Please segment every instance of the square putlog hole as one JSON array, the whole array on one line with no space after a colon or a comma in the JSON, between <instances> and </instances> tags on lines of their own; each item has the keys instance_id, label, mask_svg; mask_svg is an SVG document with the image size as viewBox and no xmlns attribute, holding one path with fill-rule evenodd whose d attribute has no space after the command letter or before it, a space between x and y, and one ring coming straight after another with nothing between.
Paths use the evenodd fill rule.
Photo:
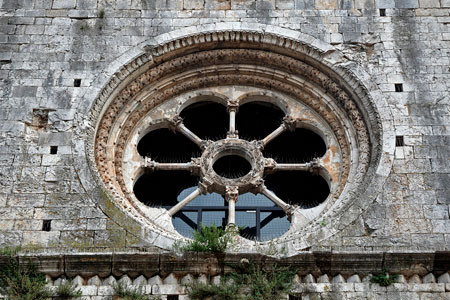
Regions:
<instances>
[{"instance_id":1,"label":"square putlog hole","mask_svg":"<svg viewBox=\"0 0 450 300\"><path fill-rule=\"evenodd\" d=\"M403 92L403 84L399 83L395 84L395 92Z\"/></svg>"},{"instance_id":2,"label":"square putlog hole","mask_svg":"<svg viewBox=\"0 0 450 300\"><path fill-rule=\"evenodd\" d=\"M386 17L386 9L380 9L379 12L380 16L384 17L385 15Z\"/></svg>"},{"instance_id":3,"label":"square putlog hole","mask_svg":"<svg viewBox=\"0 0 450 300\"><path fill-rule=\"evenodd\" d=\"M58 146L50 146L50 154L54 155L57 154L58 150Z\"/></svg>"},{"instance_id":4,"label":"square putlog hole","mask_svg":"<svg viewBox=\"0 0 450 300\"><path fill-rule=\"evenodd\" d=\"M404 146L404 137L402 136L396 136L396 147L399 147Z\"/></svg>"},{"instance_id":5,"label":"square putlog hole","mask_svg":"<svg viewBox=\"0 0 450 300\"><path fill-rule=\"evenodd\" d=\"M167 298L167 300L178 300L179 298L179 296L177 295L168 295Z\"/></svg>"},{"instance_id":6,"label":"square putlog hole","mask_svg":"<svg viewBox=\"0 0 450 300\"><path fill-rule=\"evenodd\" d=\"M80 87L81 85L81 79L74 79L74 87Z\"/></svg>"},{"instance_id":7,"label":"square putlog hole","mask_svg":"<svg viewBox=\"0 0 450 300\"><path fill-rule=\"evenodd\" d=\"M51 220L43 220L42 231L51 231Z\"/></svg>"}]
</instances>

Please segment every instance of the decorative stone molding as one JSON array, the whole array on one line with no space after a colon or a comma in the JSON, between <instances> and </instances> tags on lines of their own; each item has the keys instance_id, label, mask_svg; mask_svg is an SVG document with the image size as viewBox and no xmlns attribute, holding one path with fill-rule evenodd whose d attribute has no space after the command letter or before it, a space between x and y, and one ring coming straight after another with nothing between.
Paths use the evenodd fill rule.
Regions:
<instances>
[{"instance_id":1,"label":"decorative stone molding","mask_svg":"<svg viewBox=\"0 0 450 300\"><path fill-rule=\"evenodd\" d=\"M138 56L114 75L97 98L87 119L81 122L88 123L89 136L86 150L97 185L101 185L120 211L120 203L130 206L122 176L121 158L127 139L134 125L154 107L170 98L187 91L202 87L233 84L252 85L273 89L297 98L314 109L331 127L338 140L344 163L342 180L346 180L351 175L357 195L365 195L357 198L347 195L338 201L334 201L322 216L292 236L286 238L279 244L295 252L334 234L357 216L348 217L348 208L355 205L364 209L376 198L378 188L384 181L392 163L392 149L381 149L392 142L383 139L390 136L383 124L385 110L377 110L378 98L374 101L371 96L377 94L376 89L354 64L347 61L331 46L300 33L271 26L243 24L236 28L227 23L222 25L209 26L201 30L197 27L188 28L158 37L145 46L146 52ZM159 236L172 239L164 229L140 216L139 208L133 207L137 214L127 209L126 215L147 226ZM355 142L359 148L356 168L350 164L352 153L344 128L348 128L348 120L354 129ZM111 140L111 132L117 137L114 157L108 157L105 152ZM321 89L332 98L332 103L314 94L313 86ZM118 126L118 118L125 111L127 115L126 121ZM291 81L290 78L303 78L310 86ZM325 227L320 227L320 219L332 218ZM202 70L193 77L188 76L191 69ZM227 74L227 67L232 65L236 74ZM175 85L163 78L172 78L177 80ZM259 67L250 69L244 65L250 63ZM203 52L196 52L196 47L201 44ZM321 238L314 238L319 228ZM183 81L176 79L178 74L183 75ZM145 235L139 238L150 241ZM171 242L167 241L159 245L163 246ZM301 243L296 242L301 234ZM137 100L140 105L132 106ZM151 243L159 243L157 238ZM335 215L341 212L341 218ZM345 188L342 184L340 193ZM337 111L341 114L329 113ZM331 52L338 54L330 56Z\"/></svg>"}]
</instances>

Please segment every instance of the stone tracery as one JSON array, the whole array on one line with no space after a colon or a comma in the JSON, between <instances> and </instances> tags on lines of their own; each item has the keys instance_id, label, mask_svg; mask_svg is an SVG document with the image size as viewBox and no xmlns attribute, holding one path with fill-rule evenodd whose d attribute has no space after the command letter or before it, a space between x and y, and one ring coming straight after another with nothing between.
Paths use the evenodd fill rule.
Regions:
<instances>
[{"instance_id":1,"label":"stone tracery","mask_svg":"<svg viewBox=\"0 0 450 300\"><path fill-rule=\"evenodd\" d=\"M121 198L128 198L126 206L131 205L141 215L145 214L129 197L129 191L123 179L122 157L124 156L128 137L133 134L136 125L153 109L166 101L189 91L207 87L224 86L251 86L276 91L297 99L311 108L329 125L337 140L335 151L340 151L342 162L338 168L329 168L330 177L339 178L338 190L332 195L335 200L344 189L349 174L357 182L361 182L368 167L371 156L371 143L367 127L359 107L346 91L346 87L340 87L336 80L296 55L300 52L289 52L293 48L304 51L303 47L294 41L275 39L271 39L270 43L279 43L268 51L256 50L266 48L268 44L255 44L246 33L217 33L218 38L227 43L213 45L207 41L214 41L214 34L206 34L204 40L200 37L187 43L183 40L170 42L165 47L152 49L152 55L143 56L137 60L137 65L145 66L145 70L119 92L109 104L97 132L95 151L98 168L105 182L114 190L122 190ZM107 156L104 150L107 145L114 145L114 155ZM203 51L197 51L189 45L204 43ZM229 137L238 136L233 131L230 125ZM240 39L245 39L245 45L234 42ZM314 170L318 166L303 166ZM293 125L299 121L287 122ZM326 204L331 207L335 201ZM200 144L204 149L208 144ZM378 134L375 129L371 134ZM356 144L360 151L355 151ZM267 42L267 37L262 38Z\"/></svg>"}]
</instances>

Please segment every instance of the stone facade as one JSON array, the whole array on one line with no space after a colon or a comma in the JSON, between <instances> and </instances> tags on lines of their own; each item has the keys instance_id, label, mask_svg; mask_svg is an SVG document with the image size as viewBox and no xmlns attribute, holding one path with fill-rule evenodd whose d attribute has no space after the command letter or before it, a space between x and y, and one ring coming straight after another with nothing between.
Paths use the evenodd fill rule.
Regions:
<instances>
[{"instance_id":1,"label":"stone facade","mask_svg":"<svg viewBox=\"0 0 450 300\"><path fill-rule=\"evenodd\" d=\"M442 0L183 0L0 0L0 247L21 245L36 255L44 253L61 254L91 252L100 255L117 251L163 253L170 250L173 240L162 234L148 229L113 203L114 195L102 188L95 171L94 134L97 117L106 109L108 97L131 82L141 66L177 52L177 40L195 44L203 35L218 39L223 32L238 32L243 39L257 39L269 49L284 48L294 51L296 42L303 56L318 60L343 79L343 90L352 97L370 100L354 104L374 108L363 116L371 128L379 126L379 130L368 129L373 149L378 149L377 164L372 163L373 173L369 173L365 188L348 197L354 205L323 221L319 220L311 231L286 246L285 257L304 252L347 253L414 253L421 255L449 253L450 246L450 1ZM377 288L361 282L364 271L329 273L330 283L319 281L319 274L297 287L305 299L312 299L328 285L344 299L356 299L369 290L375 299L450 299L448 274L432 265L427 271L417 271L407 274L405 281L391 288ZM250 251L281 256L285 253L278 248L273 254L271 245L255 246ZM86 295L99 300L102 288L83 286ZM43 230L43 223L50 220L50 231ZM373 270L391 266L374 264ZM103 280L112 274L98 274ZM448 256L444 256L443 263L448 267ZM140 274L131 274L134 281ZM351 279L354 273L361 277ZM54 273L54 279L62 275Z\"/></svg>"}]
</instances>

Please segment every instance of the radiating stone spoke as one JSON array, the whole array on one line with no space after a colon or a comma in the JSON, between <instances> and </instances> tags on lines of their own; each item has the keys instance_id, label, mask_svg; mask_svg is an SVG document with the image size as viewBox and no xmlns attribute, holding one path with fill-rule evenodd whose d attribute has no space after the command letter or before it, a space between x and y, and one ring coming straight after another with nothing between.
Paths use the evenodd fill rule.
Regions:
<instances>
[{"instance_id":1,"label":"radiating stone spoke","mask_svg":"<svg viewBox=\"0 0 450 300\"><path fill-rule=\"evenodd\" d=\"M261 191L262 195L263 194L278 206L282 208L288 216L292 214L292 206L286 203L281 199L274 193L267 188L266 186L262 186Z\"/></svg>"},{"instance_id":2,"label":"radiating stone spoke","mask_svg":"<svg viewBox=\"0 0 450 300\"><path fill-rule=\"evenodd\" d=\"M192 158L192 162L180 163L163 163L157 162L153 160L149 157L145 157L144 161L142 165L143 167L151 170L152 171L189 171L194 174L198 174L199 172L200 167L199 158Z\"/></svg>"},{"instance_id":3,"label":"radiating stone spoke","mask_svg":"<svg viewBox=\"0 0 450 300\"><path fill-rule=\"evenodd\" d=\"M266 137L261 141L263 149L270 141L271 141L287 130L291 131L295 130L298 121L290 116L285 116L281 125Z\"/></svg>"},{"instance_id":4,"label":"radiating stone spoke","mask_svg":"<svg viewBox=\"0 0 450 300\"><path fill-rule=\"evenodd\" d=\"M311 166L311 164L309 163L302 163L298 164L294 163L277 163L275 169L273 170L278 171L306 171L310 170Z\"/></svg>"},{"instance_id":5,"label":"radiating stone spoke","mask_svg":"<svg viewBox=\"0 0 450 300\"><path fill-rule=\"evenodd\" d=\"M201 190L202 189L198 188L195 190L181 201L176 205L169 210L169 215L172 216L188 204L198 196L201 194Z\"/></svg>"},{"instance_id":6,"label":"radiating stone spoke","mask_svg":"<svg viewBox=\"0 0 450 300\"><path fill-rule=\"evenodd\" d=\"M286 130L286 128L283 124L281 125L271 133L267 136L261 141L262 147L264 147L271 141L277 137L281 134Z\"/></svg>"},{"instance_id":7,"label":"radiating stone spoke","mask_svg":"<svg viewBox=\"0 0 450 300\"><path fill-rule=\"evenodd\" d=\"M196 144L201 148L204 146L204 141L200 138L183 124L183 119L178 115L176 115L169 119L169 127L171 130L175 130L180 132Z\"/></svg>"},{"instance_id":8,"label":"radiating stone spoke","mask_svg":"<svg viewBox=\"0 0 450 300\"><path fill-rule=\"evenodd\" d=\"M191 131L182 123L180 123L177 128L177 130L183 134L195 143L200 147L203 147L203 140L196 135L196 134Z\"/></svg>"},{"instance_id":9,"label":"radiating stone spoke","mask_svg":"<svg viewBox=\"0 0 450 300\"><path fill-rule=\"evenodd\" d=\"M323 166L320 159L314 159L311 161L307 163L277 163L272 159L267 159L266 157L265 162L265 174L269 174L273 173L277 171L309 171L313 173L319 173Z\"/></svg>"}]
</instances>

